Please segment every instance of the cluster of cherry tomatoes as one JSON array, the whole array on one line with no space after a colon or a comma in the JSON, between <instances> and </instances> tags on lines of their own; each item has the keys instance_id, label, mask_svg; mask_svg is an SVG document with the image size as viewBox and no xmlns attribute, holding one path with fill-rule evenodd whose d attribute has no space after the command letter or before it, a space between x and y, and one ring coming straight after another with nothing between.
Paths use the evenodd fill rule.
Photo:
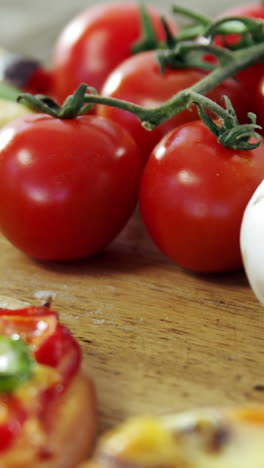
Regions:
<instances>
[{"instance_id":1,"label":"cluster of cherry tomatoes","mask_svg":"<svg viewBox=\"0 0 264 468\"><path fill-rule=\"evenodd\" d=\"M242 264L239 246L239 233L243 212L250 197L264 176L264 145L250 151L234 150L222 147L208 129L199 119L195 109L185 110L150 132L144 129L137 117L125 111L105 105L97 105L90 113L73 119L61 120L48 115L34 114L15 121L3 128L0 134L0 229L10 242L30 256L46 260L71 260L91 255L107 246L126 224L138 200L145 225L153 239L163 252L181 266L200 272L219 272L239 268ZM55 46L50 71L38 70L31 87L36 93L39 83L43 89L43 79L48 77L49 91L60 103L82 83L94 87L104 96L119 98L147 107L154 107L203 78L207 72L193 68L181 69L168 68L162 73L153 50L132 54L131 48L140 37L140 17L138 4L118 3L90 8L72 21L61 34ZM227 95L232 102L240 121L245 121L248 111L255 111L264 124L263 97L261 93L261 78L264 73L264 64L259 64L240 73L237 79L229 78L208 94L211 99L221 104L223 95ZM260 3L228 12L235 16L264 17L264 4ZM165 39L165 32L160 19L161 12L149 7L148 11L159 40ZM171 30L175 35L178 29L173 18L166 18Z\"/></svg>"}]
</instances>

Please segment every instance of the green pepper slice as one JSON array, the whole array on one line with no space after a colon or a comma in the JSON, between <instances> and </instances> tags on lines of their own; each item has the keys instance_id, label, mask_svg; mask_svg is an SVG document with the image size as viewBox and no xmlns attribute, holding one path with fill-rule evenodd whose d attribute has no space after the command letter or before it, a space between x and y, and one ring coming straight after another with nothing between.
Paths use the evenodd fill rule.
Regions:
<instances>
[{"instance_id":1,"label":"green pepper slice","mask_svg":"<svg viewBox=\"0 0 264 468\"><path fill-rule=\"evenodd\" d=\"M19 386L27 380L31 378L33 372L34 360L32 357L29 346L21 338L13 339L12 337L0 336L0 393L11 393L15 391L18 386Z\"/></svg>"}]
</instances>

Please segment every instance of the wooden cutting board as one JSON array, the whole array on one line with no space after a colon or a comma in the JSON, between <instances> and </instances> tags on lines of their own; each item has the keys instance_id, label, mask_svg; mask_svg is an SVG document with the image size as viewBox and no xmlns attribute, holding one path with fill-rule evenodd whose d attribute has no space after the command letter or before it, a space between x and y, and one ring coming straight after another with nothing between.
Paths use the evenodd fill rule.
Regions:
<instances>
[{"instance_id":1,"label":"wooden cutting board","mask_svg":"<svg viewBox=\"0 0 264 468\"><path fill-rule=\"evenodd\" d=\"M53 306L60 314L62 320L80 341L84 352L85 367L94 380L97 388L100 432L129 416L139 414L159 414L199 406L224 405L232 403L247 403L264 402L263 346L264 324L264 311L251 292L243 272L230 275L198 275L185 271L168 260L152 243L144 227L137 211L122 233L105 252L91 259L66 264L37 262L23 255L0 237L0 306L12 305L14 299L22 301L26 304L41 304L47 295L53 295Z\"/></svg>"}]
</instances>

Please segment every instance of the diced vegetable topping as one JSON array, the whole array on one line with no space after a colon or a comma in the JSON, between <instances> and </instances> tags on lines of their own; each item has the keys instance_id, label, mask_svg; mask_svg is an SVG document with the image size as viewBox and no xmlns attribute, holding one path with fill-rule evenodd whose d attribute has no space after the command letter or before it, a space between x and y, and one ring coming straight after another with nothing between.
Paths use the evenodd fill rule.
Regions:
<instances>
[{"instance_id":1,"label":"diced vegetable topping","mask_svg":"<svg viewBox=\"0 0 264 468\"><path fill-rule=\"evenodd\" d=\"M13 338L4 336L0 336L0 393L10 393L15 391L17 387L30 378L32 374L34 363L29 346L24 341L17 337Z\"/></svg>"}]
</instances>

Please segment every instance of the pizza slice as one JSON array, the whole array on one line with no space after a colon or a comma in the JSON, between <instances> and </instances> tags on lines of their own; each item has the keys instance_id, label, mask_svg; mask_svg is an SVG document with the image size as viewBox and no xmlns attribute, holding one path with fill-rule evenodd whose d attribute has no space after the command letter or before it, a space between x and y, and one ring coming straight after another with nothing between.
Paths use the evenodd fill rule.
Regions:
<instances>
[{"instance_id":1,"label":"pizza slice","mask_svg":"<svg viewBox=\"0 0 264 468\"><path fill-rule=\"evenodd\" d=\"M95 393L91 380L82 372L80 346L66 327L59 322L58 315L47 306L40 306L14 310L0 309L0 467L11 468L74 468L89 454L95 437L96 415Z\"/></svg>"},{"instance_id":2,"label":"pizza slice","mask_svg":"<svg viewBox=\"0 0 264 468\"><path fill-rule=\"evenodd\" d=\"M142 417L130 420L102 437L98 445L92 460L80 466L83 468L175 468L264 468L264 407L250 408L216 409L202 409L160 418L146 418Z\"/></svg>"}]
</instances>

